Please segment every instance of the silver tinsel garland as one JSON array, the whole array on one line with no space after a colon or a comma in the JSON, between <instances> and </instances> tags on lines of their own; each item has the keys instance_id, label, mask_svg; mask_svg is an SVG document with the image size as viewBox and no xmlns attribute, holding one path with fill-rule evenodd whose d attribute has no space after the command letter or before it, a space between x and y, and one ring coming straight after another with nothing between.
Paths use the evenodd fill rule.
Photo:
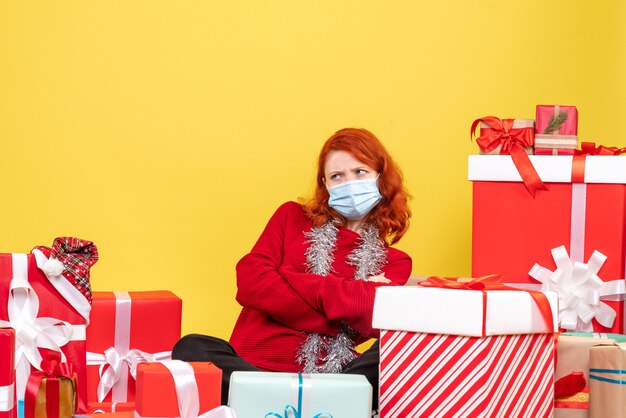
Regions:
<instances>
[{"instance_id":1,"label":"silver tinsel garland","mask_svg":"<svg viewBox=\"0 0 626 418\"><path fill-rule=\"evenodd\" d=\"M344 365L356 358L356 353L353 339L357 335L356 331L343 323L339 334L334 337L310 333L298 352L297 361L303 368L302 373L337 373L341 371ZM356 267L354 280L365 280L372 276L380 274L382 268L386 263L386 253L385 248L379 237L379 232L375 225L371 224L363 228L358 246L347 256L347 263ZM331 273L336 245L338 230L332 220L321 226L313 228L310 232L304 232L309 246L305 254L307 272L324 276Z\"/></svg>"}]
</instances>

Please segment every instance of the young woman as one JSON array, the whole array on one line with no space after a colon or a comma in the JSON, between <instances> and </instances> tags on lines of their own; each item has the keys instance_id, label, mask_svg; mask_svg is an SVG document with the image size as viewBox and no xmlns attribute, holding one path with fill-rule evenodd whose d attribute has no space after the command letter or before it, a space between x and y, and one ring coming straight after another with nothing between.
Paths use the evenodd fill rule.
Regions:
<instances>
[{"instance_id":1,"label":"young woman","mask_svg":"<svg viewBox=\"0 0 626 418\"><path fill-rule=\"evenodd\" d=\"M401 172L378 139L367 130L349 128L338 131L326 141L319 156L316 188L313 198L305 203L287 202L277 209L250 253L244 256L237 265L237 301L243 306L229 342L213 337L200 335L189 335L181 339L174 348L172 357L187 361L211 361L223 370L222 403L227 403L230 374L234 371L270 371L316 373L344 373L365 375L374 388L374 407L378 402L378 343L360 355L355 350L355 346L378 336L378 330L372 329L372 315L375 291L378 286L405 284L411 272L412 263L409 255L390 246L400 240L408 229L410 214L408 203L409 196L403 185Z\"/></svg>"}]
</instances>

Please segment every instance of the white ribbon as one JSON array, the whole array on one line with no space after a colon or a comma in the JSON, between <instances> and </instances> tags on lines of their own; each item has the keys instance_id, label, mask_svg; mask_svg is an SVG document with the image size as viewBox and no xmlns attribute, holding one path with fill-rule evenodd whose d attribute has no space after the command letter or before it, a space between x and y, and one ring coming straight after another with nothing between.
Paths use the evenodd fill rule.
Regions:
<instances>
[{"instance_id":1,"label":"white ribbon","mask_svg":"<svg viewBox=\"0 0 626 418\"><path fill-rule=\"evenodd\" d=\"M129 372L134 380L136 376L136 366L141 362L158 362L171 359L171 351L155 353L147 353L137 349L130 349L130 341L131 307L132 301L128 292L114 292L116 299L115 328L114 345L101 353L87 352L87 365L100 365L99 372L100 379L97 390L98 402L103 402L110 390L113 402L127 402L128 388L128 378Z\"/></svg>"},{"instance_id":2,"label":"white ribbon","mask_svg":"<svg viewBox=\"0 0 626 418\"><path fill-rule=\"evenodd\" d=\"M14 392L15 390L13 382L12 384L5 386L0 386L0 412L5 412L10 411L14 408L15 404L15 396Z\"/></svg>"},{"instance_id":3,"label":"white ribbon","mask_svg":"<svg viewBox=\"0 0 626 418\"><path fill-rule=\"evenodd\" d=\"M64 268L63 264L54 258L48 259L38 248L31 251L35 258L37 266L45 274L49 281L55 288L70 304L86 321L87 326L89 323L89 318L91 309L91 305L84 295L62 275Z\"/></svg>"},{"instance_id":4,"label":"white ribbon","mask_svg":"<svg viewBox=\"0 0 626 418\"><path fill-rule=\"evenodd\" d=\"M180 418L237 418L233 409L225 406L220 406L202 414L199 414L199 393L193 367L188 363L178 360L171 360L162 362L173 376L177 398ZM149 418L140 416L135 410L135 418Z\"/></svg>"},{"instance_id":5,"label":"white ribbon","mask_svg":"<svg viewBox=\"0 0 626 418\"><path fill-rule=\"evenodd\" d=\"M64 346L70 341L84 339L85 331L85 325L72 325L59 319L48 317L38 317L39 307L39 298L28 281L28 261L27 254L12 254L13 276L10 285L7 309L8 313L8 321L0 321L0 327L9 327L15 329L16 343L15 360L17 391L17 399L23 399L31 365L40 371L42 358L38 348L46 348L60 353L62 361L67 361L60 347Z\"/></svg>"},{"instance_id":6,"label":"white ribbon","mask_svg":"<svg viewBox=\"0 0 626 418\"><path fill-rule=\"evenodd\" d=\"M541 290L548 291L557 291L559 300L559 323L561 327L567 330L589 332L593 330L591 321L594 317L600 324L608 328L612 327L617 313L601 300L609 296L621 296L626 294L624 279L604 282L596 275L606 260L606 256L595 250L586 264L570 259L564 246L552 249L552 255L557 267L554 272L535 263L529 273L530 276L541 282Z\"/></svg>"},{"instance_id":7,"label":"white ribbon","mask_svg":"<svg viewBox=\"0 0 626 418\"><path fill-rule=\"evenodd\" d=\"M113 346L101 353L87 352L87 365L100 365L99 372L100 380L97 390L98 402L103 402L109 392L116 387L121 387L124 375L126 378L126 383L124 386L127 395L127 377L129 372L134 380L136 377L136 369L138 364L142 362L160 362L171 359L171 351L155 353L147 353L136 349L132 349L122 356ZM126 402L126 400L121 401L117 400L114 402Z\"/></svg>"}]
</instances>

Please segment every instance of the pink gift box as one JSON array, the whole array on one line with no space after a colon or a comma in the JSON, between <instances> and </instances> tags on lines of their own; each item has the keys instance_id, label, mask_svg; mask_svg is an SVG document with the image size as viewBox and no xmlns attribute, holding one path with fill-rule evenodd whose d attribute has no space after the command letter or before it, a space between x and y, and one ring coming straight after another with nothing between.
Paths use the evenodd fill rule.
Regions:
<instances>
[{"instance_id":1,"label":"pink gift box","mask_svg":"<svg viewBox=\"0 0 626 418\"><path fill-rule=\"evenodd\" d=\"M578 119L577 108L573 106L547 105L536 105L536 118L535 131L536 135L544 135L548 137L561 135L570 136L577 136ZM567 115L565 120L558 129L552 132L545 132L549 125L550 120L556 115L557 117L564 113Z\"/></svg>"}]
</instances>

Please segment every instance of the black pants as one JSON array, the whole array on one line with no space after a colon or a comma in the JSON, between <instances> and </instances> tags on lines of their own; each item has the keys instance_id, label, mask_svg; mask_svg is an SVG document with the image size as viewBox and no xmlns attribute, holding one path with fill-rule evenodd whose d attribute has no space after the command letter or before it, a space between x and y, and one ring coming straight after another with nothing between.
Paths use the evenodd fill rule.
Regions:
<instances>
[{"instance_id":1,"label":"black pants","mask_svg":"<svg viewBox=\"0 0 626 418\"><path fill-rule=\"evenodd\" d=\"M184 337L175 344L172 353L172 358L185 361L210 361L222 370L222 404L227 405L230 377L233 371L263 371L240 357L227 341L214 337L196 334L192 334ZM373 388L372 409L378 409L379 350L379 344L377 340L371 347L357 358L345 365L342 371L343 374L360 374L365 376Z\"/></svg>"}]
</instances>

